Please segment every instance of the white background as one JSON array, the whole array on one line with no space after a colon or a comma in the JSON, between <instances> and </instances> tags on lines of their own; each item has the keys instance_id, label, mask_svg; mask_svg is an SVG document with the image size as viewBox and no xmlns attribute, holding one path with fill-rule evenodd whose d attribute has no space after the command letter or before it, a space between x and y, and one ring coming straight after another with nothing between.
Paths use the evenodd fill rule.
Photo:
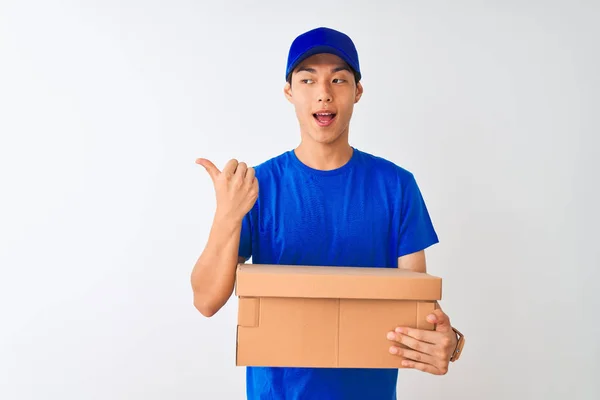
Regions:
<instances>
[{"instance_id":1,"label":"white background","mask_svg":"<svg viewBox=\"0 0 600 400\"><path fill-rule=\"evenodd\" d=\"M463 357L443 378L407 370L399 372L399 394L405 399L600 399L599 301L597 295L600 261L598 246L600 164L598 158L600 67L598 47L600 7L591 2L441 1L414 2L370 1L284 2L116 1L0 1L0 399L242 399L245 391L244 370L234 366L236 299L210 320L194 310L188 276L207 239L215 203L211 180L194 159L207 156L221 168L230 157L256 164L297 146L299 134L293 109L282 94L288 46L297 34L323 24L344 31L354 39L361 57L365 95L355 109L350 142L361 150L384 156L415 173L442 241L428 252L429 272L444 278L444 309L468 338Z\"/></svg>"}]
</instances>

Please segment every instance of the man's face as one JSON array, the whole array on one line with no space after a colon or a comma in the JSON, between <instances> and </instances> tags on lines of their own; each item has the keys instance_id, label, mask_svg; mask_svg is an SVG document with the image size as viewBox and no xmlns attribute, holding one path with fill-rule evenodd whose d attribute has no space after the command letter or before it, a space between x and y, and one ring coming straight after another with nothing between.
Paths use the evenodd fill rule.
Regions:
<instances>
[{"instance_id":1,"label":"man's face","mask_svg":"<svg viewBox=\"0 0 600 400\"><path fill-rule=\"evenodd\" d=\"M347 138L350 120L353 112L354 104L358 102L362 94L362 85L356 82L353 74L346 63L340 58L331 54L317 54L305 60L294 70L291 80L291 85L287 83L284 90L287 98L295 107L296 114L299 121L303 139L311 140L323 144L330 144L345 136Z\"/></svg>"}]
</instances>

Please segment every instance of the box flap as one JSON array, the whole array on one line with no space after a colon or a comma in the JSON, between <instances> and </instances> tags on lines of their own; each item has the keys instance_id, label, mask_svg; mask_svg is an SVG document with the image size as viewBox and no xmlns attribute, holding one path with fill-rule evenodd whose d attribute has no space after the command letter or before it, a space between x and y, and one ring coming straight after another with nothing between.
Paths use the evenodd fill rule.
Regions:
<instances>
[{"instance_id":1,"label":"box flap","mask_svg":"<svg viewBox=\"0 0 600 400\"><path fill-rule=\"evenodd\" d=\"M394 268L336 267L326 266L270 265L262 264L239 264L237 268L236 287L236 295L250 297L291 297L314 298L381 299L420 300L441 300L442 288L441 278L426 274Z\"/></svg>"}]
</instances>

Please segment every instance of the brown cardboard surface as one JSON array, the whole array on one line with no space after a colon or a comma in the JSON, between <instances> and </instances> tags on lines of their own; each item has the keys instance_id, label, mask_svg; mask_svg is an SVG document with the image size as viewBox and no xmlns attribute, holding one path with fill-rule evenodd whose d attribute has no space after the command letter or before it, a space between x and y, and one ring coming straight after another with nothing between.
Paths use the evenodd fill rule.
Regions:
<instances>
[{"instance_id":1,"label":"brown cardboard surface","mask_svg":"<svg viewBox=\"0 0 600 400\"><path fill-rule=\"evenodd\" d=\"M369 268L347 267L271 265L242 264L238 266L236 282L236 294L241 297L255 296L260 297L288 297L323 298L390 299L417 300L441 300L441 279L427 274L393 268Z\"/></svg>"},{"instance_id":2,"label":"brown cardboard surface","mask_svg":"<svg viewBox=\"0 0 600 400\"><path fill-rule=\"evenodd\" d=\"M398 325L430 330L435 327L424 320L426 316L437 307L437 300L441 300L441 279L432 275L390 268L376 268L264 265L240 264L237 269L236 294L239 298L236 365L241 366L339 367L356 368L402 368L400 357L390 354L388 350L392 343L385 336Z\"/></svg>"}]
</instances>

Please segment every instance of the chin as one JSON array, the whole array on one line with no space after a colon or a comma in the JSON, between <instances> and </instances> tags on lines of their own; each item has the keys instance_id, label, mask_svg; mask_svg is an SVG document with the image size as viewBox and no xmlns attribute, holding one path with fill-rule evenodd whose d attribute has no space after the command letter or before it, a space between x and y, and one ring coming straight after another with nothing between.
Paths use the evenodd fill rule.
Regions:
<instances>
[{"instance_id":1,"label":"chin","mask_svg":"<svg viewBox=\"0 0 600 400\"><path fill-rule=\"evenodd\" d=\"M340 139L343 135L343 129L340 130L339 121L334 121L334 123L326 127L322 127L314 121L310 120L305 120L303 125L304 127L304 131L309 139L314 142L321 144L326 145L334 143Z\"/></svg>"},{"instance_id":2,"label":"chin","mask_svg":"<svg viewBox=\"0 0 600 400\"><path fill-rule=\"evenodd\" d=\"M330 144L336 142L342 135L339 133L330 133L318 132L318 131L310 134L310 137L316 142L322 144Z\"/></svg>"}]
</instances>

